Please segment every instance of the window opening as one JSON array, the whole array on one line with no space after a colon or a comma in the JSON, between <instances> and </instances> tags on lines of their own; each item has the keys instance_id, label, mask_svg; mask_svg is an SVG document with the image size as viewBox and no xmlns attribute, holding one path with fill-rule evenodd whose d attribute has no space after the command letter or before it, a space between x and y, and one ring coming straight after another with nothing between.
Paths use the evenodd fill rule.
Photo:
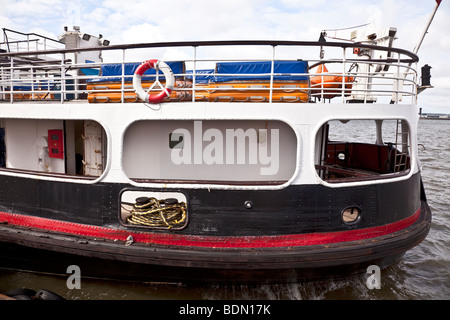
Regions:
<instances>
[{"instance_id":1,"label":"window opening","mask_svg":"<svg viewBox=\"0 0 450 320\"><path fill-rule=\"evenodd\" d=\"M342 119L330 121L323 125L316 138L316 169L320 178L330 183L371 180L393 177L409 171L410 167L410 130L407 122L399 119L393 120L350 120Z\"/></svg>"},{"instance_id":2,"label":"window opening","mask_svg":"<svg viewBox=\"0 0 450 320\"><path fill-rule=\"evenodd\" d=\"M103 173L106 160L106 134L102 126L95 121L87 120L61 120L39 119L0 119L1 132L0 137L0 149L1 153L0 166L2 170L50 175L65 176L73 176L91 179L99 176Z\"/></svg>"}]
</instances>

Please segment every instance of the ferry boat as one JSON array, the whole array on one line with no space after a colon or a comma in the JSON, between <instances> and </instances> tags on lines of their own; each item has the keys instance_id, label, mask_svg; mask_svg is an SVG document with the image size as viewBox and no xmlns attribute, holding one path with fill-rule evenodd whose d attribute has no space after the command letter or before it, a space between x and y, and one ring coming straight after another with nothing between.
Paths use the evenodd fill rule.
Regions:
<instances>
[{"instance_id":1,"label":"ferry boat","mask_svg":"<svg viewBox=\"0 0 450 320\"><path fill-rule=\"evenodd\" d=\"M364 272L372 265L384 268L398 262L406 251L419 244L429 232L431 216L422 181L417 147L418 93L429 86L417 70L418 57L416 53L394 47L396 28L377 28L371 25L346 31L348 41L335 41L331 32L323 32L319 41L199 41L112 45L105 38L85 33L78 27L65 30L58 40L6 29L0 59L0 266L65 274L68 266L79 266L82 276L155 281L253 281L266 282L318 278Z\"/></svg>"}]
</instances>

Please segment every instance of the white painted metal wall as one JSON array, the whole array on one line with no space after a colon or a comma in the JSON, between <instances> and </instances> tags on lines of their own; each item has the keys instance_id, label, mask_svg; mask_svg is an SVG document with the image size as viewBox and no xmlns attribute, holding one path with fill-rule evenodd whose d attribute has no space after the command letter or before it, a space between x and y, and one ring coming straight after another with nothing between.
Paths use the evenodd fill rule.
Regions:
<instances>
[{"instance_id":1,"label":"white painted metal wall","mask_svg":"<svg viewBox=\"0 0 450 320\"><path fill-rule=\"evenodd\" d=\"M418 110L417 105L406 105L378 104L374 105L370 104L321 104L307 103L299 105L277 103L267 104L225 103L214 106L208 103L179 103L174 104L162 104L152 109L143 104L113 104L98 104L94 107L86 103L55 105L43 105L39 108L29 108L29 104L2 105L0 109L0 118L21 118L24 114L24 110L28 110L27 118L38 119L46 118L53 119L88 119L97 121L105 131L107 143L106 162L103 166L104 170L101 176L94 180L82 180L66 177L39 177L43 179L56 180L81 183L95 183L99 181L110 182L124 182L140 187L173 188L187 188L192 187L210 189L281 189L291 184L327 184L319 178L315 169L316 134L324 123L330 120L339 119L404 119L408 121L412 133L411 150L412 161L410 174L382 181L384 182L407 179L419 170L417 154L417 140L413 132L417 132ZM132 124L139 120L245 120L251 119L264 121L268 119L282 121L291 127L296 136L297 149L295 172L287 182L281 185L274 185L242 186L222 184L180 184L154 183L150 182L140 183L131 180L123 166L124 152L125 133ZM345 183L346 186L380 183L380 180ZM342 184L328 184L331 187L342 187ZM16 174L6 172L0 174ZM168 144L167 136L164 143ZM33 140L32 146L36 147Z\"/></svg>"}]
</instances>

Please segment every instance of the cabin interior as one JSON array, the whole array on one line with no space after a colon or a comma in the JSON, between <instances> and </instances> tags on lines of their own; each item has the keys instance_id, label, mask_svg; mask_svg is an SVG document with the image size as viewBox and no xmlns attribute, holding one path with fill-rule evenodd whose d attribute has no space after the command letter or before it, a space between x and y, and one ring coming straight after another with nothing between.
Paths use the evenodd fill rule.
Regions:
<instances>
[{"instance_id":1,"label":"cabin interior","mask_svg":"<svg viewBox=\"0 0 450 320\"><path fill-rule=\"evenodd\" d=\"M89 120L59 120L37 119L0 119L1 168L5 170L24 172L35 172L41 174L94 177L100 176L104 169L106 153L106 135L103 128L97 122Z\"/></svg>"}]
</instances>

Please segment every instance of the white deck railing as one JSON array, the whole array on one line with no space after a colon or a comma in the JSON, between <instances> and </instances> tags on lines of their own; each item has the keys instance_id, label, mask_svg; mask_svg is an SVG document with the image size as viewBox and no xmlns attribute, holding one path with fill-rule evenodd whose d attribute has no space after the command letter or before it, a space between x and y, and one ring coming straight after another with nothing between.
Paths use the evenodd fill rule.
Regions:
<instances>
[{"instance_id":1,"label":"white deck railing","mask_svg":"<svg viewBox=\"0 0 450 320\"><path fill-rule=\"evenodd\" d=\"M182 56L192 56L183 60L186 66L185 72L173 74L177 78L185 81L185 85L175 88L177 92L183 93L181 101L210 101L233 101L233 99L199 99L199 93L211 94L223 92L217 96L229 97L230 89L234 92L267 92L263 99L258 99L258 95L248 101L273 103L281 100L274 100L274 94L282 91L297 92L303 96L296 102L335 102L340 103L355 102L416 103L418 78L415 66L418 59L416 55L406 50L351 43L282 41L208 41L204 42L182 42L124 45L104 47L71 49L56 49L39 51L11 52L0 52L0 102L7 103L38 101L66 103L72 101L88 100L91 93L102 93L106 97L112 94L119 94L118 102L125 103L131 100L127 97L135 92L128 82L132 76L125 74L125 64L133 62L141 62L147 59L156 59L168 62L163 57L173 50L182 52ZM198 80L205 75L199 66L208 65L213 69L216 63L228 61L267 61L272 65L271 72L251 75L269 77L266 87L262 87L262 83L257 81L249 87L239 87L229 83L219 86L206 85ZM86 69L94 70L99 69L106 63L75 63L73 57L76 52L99 51L110 53L116 59L106 62L121 64L122 74L109 76L99 75L86 75L80 71ZM294 60L300 59L308 63L308 71L304 73L286 74L274 72L274 61ZM279 87L274 79L278 76L304 76L308 80L300 87ZM358 48L388 52L389 59L371 59L353 54L353 49ZM233 46L232 57L220 59L214 58L199 58L203 50L215 51L214 56L223 50L227 50ZM93 88L89 85L90 81L106 80L115 78L120 86L114 89L99 85ZM314 85L310 82L315 77L325 78L332 76L340 77L338 81L326 83L329 85L335 84L336 88L329 88L323 84ZM323 59L313 59L321 47L332 51L339 58ZM250 59L248 52L255 52L255 47L257 52L268 48L268 59ZM147 50L149 55L140 61L127 60L127 56L134 57L137 50ZM316 73L318 65L325 65L331 72ZM221 74L214 72L210 77L239 75L243 74ZM164 52L160 56L151 56L152 51ZM333 93L333 99L326 99ZM314 57L309 60L308 55Z\"/></svg>"}]
</instances>

